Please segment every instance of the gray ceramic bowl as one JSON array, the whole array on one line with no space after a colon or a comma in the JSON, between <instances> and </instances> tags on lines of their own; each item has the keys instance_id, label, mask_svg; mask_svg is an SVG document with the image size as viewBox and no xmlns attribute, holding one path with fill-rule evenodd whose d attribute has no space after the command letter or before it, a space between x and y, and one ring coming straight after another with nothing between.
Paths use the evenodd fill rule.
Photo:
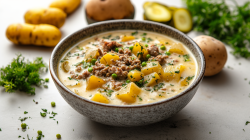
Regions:
<instances>
[{"instance_id":1,"label":"gray ceramic bowl","mask_svg":"<svg viewBox=\"0 0 250 140\"><path fill-rule=\"evenodd\" d=\"M54 49L51 56L50 63L50 72L54 82L57 88L61 95L69 105L81 114L89 118L94 121L109 125L118 126L138 126L145 125L161 121L168 118L172 116L178 112L182 109L188 104L195 94L203 77L205 69L205 60L202 52L198 46L193 40L183 33L169 26L162 24L149 21L121 20L117 20L113 21L109 21L96 23L88 26L77 31L61 40L58 44ZM84 98L78 95L71 91L58 79L57 70L59 60L64 51L80 41L93 35L108 31L113 31L115 30L140 30L151 31L165 35L170 36L178 40L186 45L191 51L194 55L197 60L198 66L198 73L192 84L184 91L177 95L167 99L153 103L140 105L114 105L104 104L92 101Z\"/></svg>"}]
</instances>

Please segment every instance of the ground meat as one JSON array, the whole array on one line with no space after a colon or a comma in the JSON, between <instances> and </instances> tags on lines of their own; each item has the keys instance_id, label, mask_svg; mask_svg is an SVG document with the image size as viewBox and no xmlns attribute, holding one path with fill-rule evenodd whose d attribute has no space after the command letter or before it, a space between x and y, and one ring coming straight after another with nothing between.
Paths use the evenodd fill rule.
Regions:
<instances>
[{"instance_id":1,"label":"ground meat","mask_svg":"<svg viewBox=\"0 0 250 140\"><path fill-rule=\"evenodd\" d=\"M130 55L124 54L118 54L119 56L119 60L113 61L115 60L111 60L114 64L108 67L103 64L97 61L93 67L93 73L94 75L99 76L110 77L113 73L117 74L119 80L120 79L126 79L127 75L130 70L139 69L141 69L141 61L135 57L133 61Z\"/></svg>"},{"instance_id":2,"label":"ground meat","mask_svg":"<svg viewBox=\"0 0 250 140\"><path fill-rule=\"evenodd\" d=\"M103 53L101 49L99 47L98 50L99 56L103 56Z\"/></svg>"},{"instance_id":3,"label":"ground meat","mask_svg":"<svg viewBox=\"0 0 250 140\"><path fill-rule=\"evenodd\" d=\"M86 69L85 72L84 70L82 74L83 78L84 79L85 79L90 76L90 74Z\"/></svg>"},{"instance_id":4,"label":"ground meat","mask_svg":"<svg viewBox=\"0 0 250 140\"><path fill-rule=\"evenodd\" d=\"M104 52L108 52L115 48L115 47L119 47L123 46L115 41L111 41L113 42L104 42L103 46L103 50Z\"/></svg>"},{"instance_id":5,"label":"ground meat","mask_svg":"<svg viewBox=\"0 0 250 140\"><path fill-rule=\"evenodd\" d=\"M146 49L148 50L148 51L151 56L157 56L159 54L159 50L157 46L156 45L152 45Z\"/></svg>"},{"instance_id":6,"label":"ground meat","mask_svg":"<svg viewBox=\"0 0 250 140\"><path fill-rule=\"evenodd\" d=\"M131 54L131 50L127 49L125 49L124 52L124 54L126 54L130 56Z\"/></svg>"},{"instance_id":7,"label":"ground meat","mask_svg":"<svg viewBox=\"0 0 250 140\"><path fill-rule=\"evenodd\" d=\"M82 68L81 66L76 66L78 67L74 70L77 72L81 72Z\"/></svg>"},{"instance_id":8,"label":"ground meat","mask_svg":"<svg viewBox=\"0 0 250 140\"><path fill-rule=\"evenodd\" d=\"M157 61L161 64L162 64L166 62L165 59L169 57L165 55L157 55L159 56L149 58L149 61L153 60Z\"/></svg>"},{"instance_id":9,"label":"ground meat","mask_svg":"<svg viewBox=\"0 0 250 140\"><path fill-rule=\"evenodd\" d=\"M115 80L112 81L113 89L118 90L122 88L122 82L114 81Z\"/></svg>"}]
</instances>

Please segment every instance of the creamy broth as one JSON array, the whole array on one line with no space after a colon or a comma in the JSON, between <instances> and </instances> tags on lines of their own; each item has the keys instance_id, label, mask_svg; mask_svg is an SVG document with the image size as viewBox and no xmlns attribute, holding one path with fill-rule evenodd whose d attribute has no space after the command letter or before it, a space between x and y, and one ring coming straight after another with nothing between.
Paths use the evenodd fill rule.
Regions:
<instances>
[{"instance_id":1,"label":"creamy broth","mask_svg":"<svg viewBox=\"0 0 250 140\"><path fill-rule=\"evenodd\" d=\"M145 104L159 101L177 95L188 87L196 77L197 69L197 63L192 53L180 42L170 37L151 32L126 30L127 31L120 30L96 35L82 41L74 46L63 55L58 65L58 76L61 82L68 88L75 93L87 99L103 103L118 105L124 105Z\"/></svg>"}]
</instances>

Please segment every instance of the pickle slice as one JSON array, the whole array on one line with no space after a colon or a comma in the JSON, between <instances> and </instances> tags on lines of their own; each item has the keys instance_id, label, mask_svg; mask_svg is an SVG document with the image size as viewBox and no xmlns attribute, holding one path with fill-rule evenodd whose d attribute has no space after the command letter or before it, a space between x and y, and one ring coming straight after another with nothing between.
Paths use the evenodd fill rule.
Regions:
<instances>
[{"instance_id":1,"label":"pickle slice","mask_svg":"<svg viewBox=\"0 0 250 140\"><path fill-rule=\"evenodd\" d=\"M166 6L156 3L150 3L146 4L146 5L144 9L145 9L145 14L147 19L158 22L166 22L170 21L172 17L172 13L171 10L169 10Z\"/></svg>"},{"instance_id":2,"label":"pickle slice","mask_svg":"<svg viewBox=\"0 0 250 140\"><path fill-rule=\"evenodd\" d=\"M192 30L193 25L192 21L192 17L190 13L187 9L183 8L178 8L180 9L176 9L173 13L173 26L177 29L183 32L190 32L188 31Z\"/></svg>"}]
</instances>

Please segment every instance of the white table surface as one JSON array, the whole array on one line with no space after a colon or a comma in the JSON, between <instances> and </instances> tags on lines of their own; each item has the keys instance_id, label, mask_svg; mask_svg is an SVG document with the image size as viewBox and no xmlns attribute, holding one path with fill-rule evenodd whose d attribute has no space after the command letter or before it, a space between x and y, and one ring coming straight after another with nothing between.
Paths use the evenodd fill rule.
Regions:
<instances>
[{"instance_id":1,"label":"white table surface","mask_svg":"<svg viewBox=\"0 0 250 140\"><path fill-rule=\"evenodd\" d=\"M228 60L222 71L218 75L211 77L205 77L192 101L181 111L177 114L170 118L161 122L146 126L126 128L109 126L103 125L92 121L81 115L68 105L60 95L53 83L49 73L42 75L43 78L50 78L49 89L36 88L36 95L34 96L19 92L11 93L6 93L2 87L0 89L0 127L3 131L0 131L0 140L17 140L19 135L27 139L27 133L30 138L36 139L37 134L37 130L42 130L44 135L44 140L55 140L57 132L62 135L62 140L97 140L126 139L131 140L136 139L149 140L153 139L176 140L209 140L213 139L222 140L250 140L250 125L245 125L246 121L250 121L250 75L249 71L250 65L250 61L243 58L238 59L229 53L232 49L227 46L228 54ZM0 66L5 66L10 63L17 53L21 53L28 59L33 60L35 57L42 56L48 65L49 59L53 48L49 48L32 46L23 46L13 45L5 36L5 31L8 25L12 23L24 23L23 16L28 8L41 7L47 7L52 0L0 0ZM79 8L73 14L68 17L64 26L60 29L64 37L81 28L87 26L84 13L84 9L87 2L88 1L84 0ZM135 19L142 20L142 15L143 11L142 6L145 0L132 0L136 10ZM41 107L59 114L55 116L56 121L49 118L48 116L44 118L40 116ZM24 133L21 129L19 117L32 117L24 121L29 127ZM185 5L179 0L172 1L168 0L163 0L160 2L179 7ZM187 35L194 38L199 33L192 32ZM50 104L51 100L56 102L56 107L52 108ZM239 0L238 3L242 4L245 0ZM34 104L33 99L39 103ZM176 129L170 126L176 125ZM29 114L24 114L25 110Z\"/></svg>"}]
</instances>

